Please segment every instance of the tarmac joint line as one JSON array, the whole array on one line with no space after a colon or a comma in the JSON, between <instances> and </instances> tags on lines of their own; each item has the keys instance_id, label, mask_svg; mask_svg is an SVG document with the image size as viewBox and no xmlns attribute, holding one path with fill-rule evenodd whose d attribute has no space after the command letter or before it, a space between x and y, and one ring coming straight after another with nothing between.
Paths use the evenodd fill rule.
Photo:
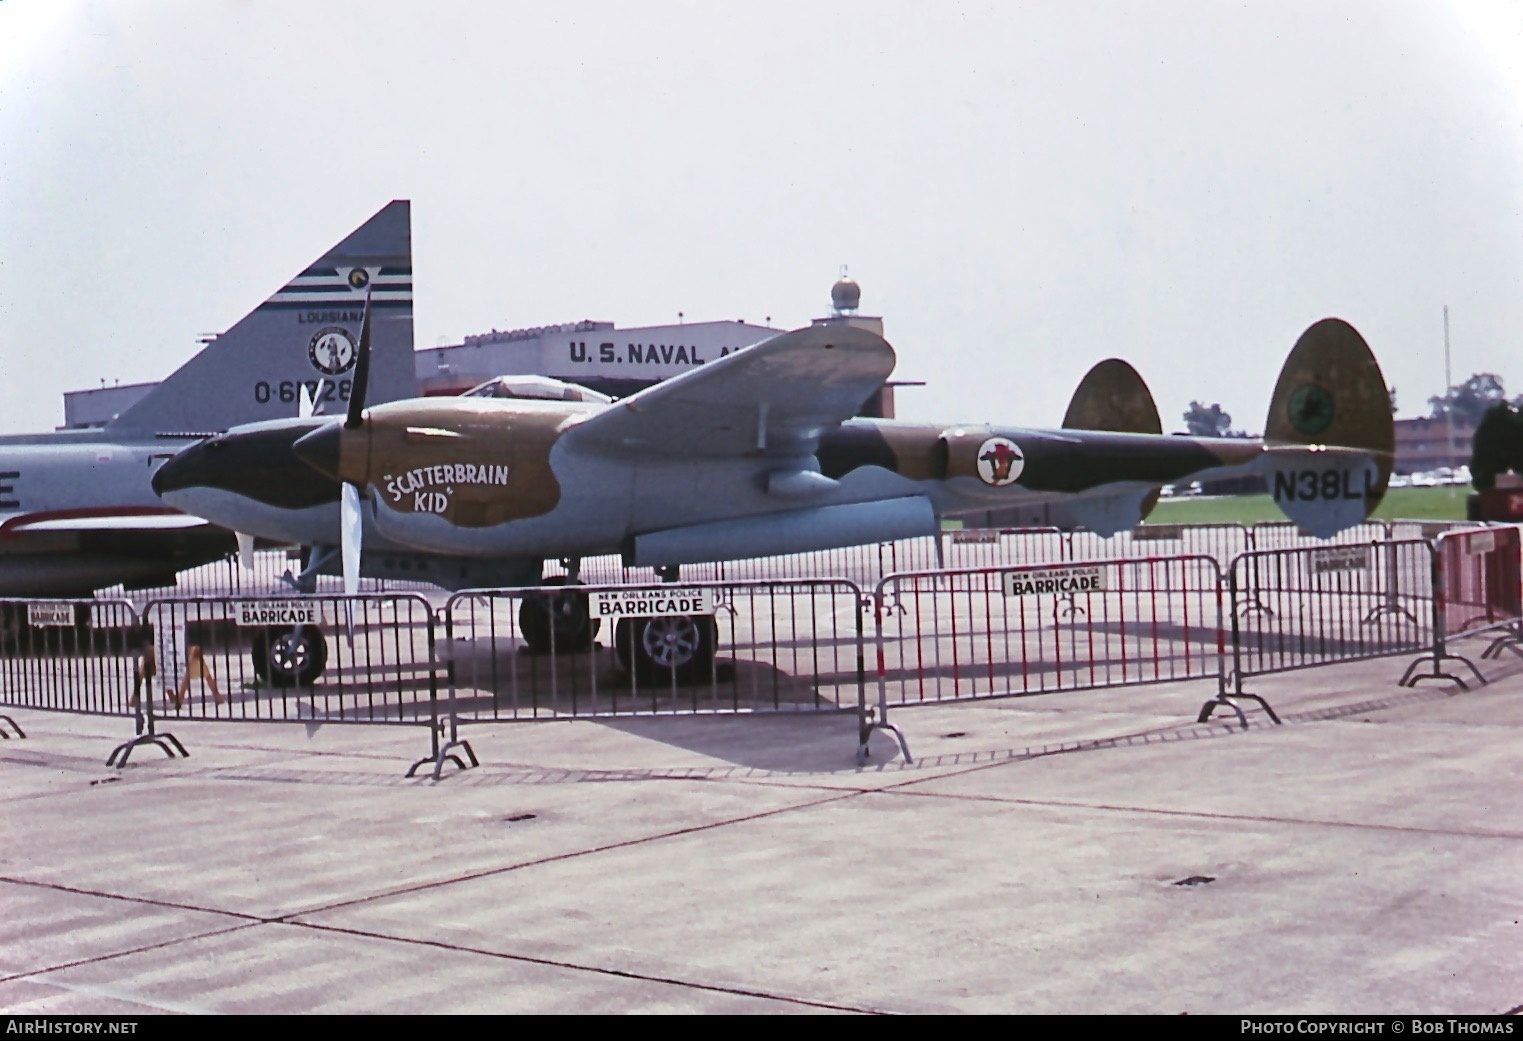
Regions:
<instances>
[{"instance_id":1,"label":"tarmac joint line","mask_svg":"<svg viewBox=\"0 0 1523 1041\"><path fill-rule=\"evenodd\" d=\"M838 1004L770 992L641 973L609 967L549 959L525 954L496 951L430 939L401 937L364 930L307 922L286 922L282 924L325 932L434 948L453 952L479 955L499 959L597 974L643 982L650 982L715 993L764 999L822 1009L873 1015L889 1014L886 1010Z\"/></svg>"}]
</instances>

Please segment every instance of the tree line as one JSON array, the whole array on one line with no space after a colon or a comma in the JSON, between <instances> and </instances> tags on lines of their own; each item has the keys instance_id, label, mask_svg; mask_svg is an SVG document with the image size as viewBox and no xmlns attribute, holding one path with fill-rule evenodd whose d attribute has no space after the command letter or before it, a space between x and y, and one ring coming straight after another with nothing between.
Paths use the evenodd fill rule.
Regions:
<instances>
[{"instance_id":1,"label":"tree line","mask_svg":"<svg viewBox=\"0 0 1523 1041\"><path fill-rule=\"evenodd\" d=\"M1523 411L1523 395L1508 400L1502 377L1493 373L1476 373L1460 384L1450 387L1445 394L1432 396L1428 399L1430 418L1441 419L1449 416L1462 425L1478 426L1488 410L1499 407L1510 412ZM1182 417L1189 435L1204 437L1244 437L1255 436L1232 428L1232 416L1218 403L1207 404L1192 400ZM1388 388L1393 415L1396 410L1396 388Z\"/></svg>"}]
</instances>

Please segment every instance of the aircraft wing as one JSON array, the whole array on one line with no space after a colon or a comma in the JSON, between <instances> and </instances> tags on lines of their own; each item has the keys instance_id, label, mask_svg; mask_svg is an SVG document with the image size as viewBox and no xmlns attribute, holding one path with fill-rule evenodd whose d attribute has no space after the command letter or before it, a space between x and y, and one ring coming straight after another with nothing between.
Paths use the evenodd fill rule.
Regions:
<instances>
[{"instance_id":1,"label":"aircraft wing","mask_svg":"<svg viewBox=\"0 0 1523 1041\"><path fill-rule=\"evenodd\" d=\"M595 414L566 432L564 439L578 448L615 454L659 452L669 456L720 458L751 455L790 455L813 451L821 433L854 416L892 372L896 356L887 341L870 331L846 325L819 325L778 335L646 389Z\"/></svg>"},{"instance_id":2,"label":"aircraft wing","mask_svg":"<svg viewBox=\"0 0 1523 1041\"><path fill-rule=\"evenodd\" d=\"M142 532L183 530L210 526L206 520L171 509L136 509L116 511L86 508L70 510L40 511L11 517L0 525L0 535L7 536L45 532Z\"/></svg>"}]
</instances>

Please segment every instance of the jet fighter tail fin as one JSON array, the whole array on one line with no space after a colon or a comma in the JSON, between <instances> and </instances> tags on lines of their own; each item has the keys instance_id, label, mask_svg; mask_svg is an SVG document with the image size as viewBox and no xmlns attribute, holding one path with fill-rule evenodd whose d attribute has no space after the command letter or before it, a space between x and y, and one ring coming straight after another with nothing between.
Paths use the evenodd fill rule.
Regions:
<instances>
[{"instance_id":1,"label":"jet fighter tail fin","mask_svg":"<svg viewBox=\"0 0 1523 1041\"><path fill-rule=\"evenodd\" d=\"M1062 423L1064 429L1155 434L1163 433L1161 419L1150 390L1133 366L1121 359L1111 358L1098 363L1088 371L1076 389ZM1141 518L1148 516L1158 501L1161 489L1155 488L1144 497L1141 504Z\"/></svg>"},{"instance_id":2,"label":"jet fighter tail fin","mask_svg":"<svg viewBox=\"0 0 1523 1041\"><path fill-rule=\"evenodd\" d=\"M367 291L372 295L370 404L417 395L413 351L410 203L401 199L388 204L225 332L210 340L202 350L131 407L112 420L107 430L138 435L209 434L254 421L288 418L297 414L303 385L321 412L341 415L353 388L354 368Z\"/></svg>"},{"instance_id":3,"label":"jet fighter tail fin","mask_svg":"<svg viewBox=\"0 0 1523 1041\"><path fill-rule=\"evenodd\" d=\"M1387 486L1394 453L1394 429L1389 396L1380 368L1365 341L1349 323L1330 317L1314 324L1301 336L1283 366L1272 397L1264 437L1271 460L1271 490L1279 507L1308 532L1325 537L1360 522L1378 507Z\"/></svg>"}]
</instances>

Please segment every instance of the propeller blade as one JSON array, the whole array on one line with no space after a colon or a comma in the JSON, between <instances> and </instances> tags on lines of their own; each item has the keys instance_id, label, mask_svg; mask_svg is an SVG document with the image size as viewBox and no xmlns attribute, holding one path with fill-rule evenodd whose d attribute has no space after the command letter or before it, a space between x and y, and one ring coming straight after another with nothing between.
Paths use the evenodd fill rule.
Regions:
<instances>
[{"instance_id":1,"label":"propeller blade","mask_svg":"<svg viewBox=\"0 0 1523 1041\"><path fill-rule=\"evenodd\" d=\"M341 509L341 539L342 569L345 595L355 595L358 590L362 526L359 490L355 485L345 482L342 486Z\"/></svg>"},{"instance_id":2,"label":"propeller blade","mask_svg":"<svg viewBox=\"0 0 1523 1041\"><path fill-rule=\"evenodd\" d=\"M306 382L300 384L298 403L298 418L309 418L313 413L313 402L312 397L308 390Z\"/></svg>"},{"instance_id":3,"label":"propeller blade","mask_svg":"<svg viewBox=\"0 0 1523 1041\"><path fill-rule=\"evenodd\" d=\"M241 532L235 532L240 566L245 570L254 571L254 539L253 535Z\"/></svg>"},{"instance_id":4,"label":"propeller blade","mask_svg":"<svg viewBox=\"0 0 1523 1041\"><path fill-rule=\"evenodd\" d=\"M347 415L344 426L350 429L358 428L362 422L362 416L367 390L370 349L371 306L370 292L367 288L365 305L363 315Z\"/></svg>"}]
</instances>

